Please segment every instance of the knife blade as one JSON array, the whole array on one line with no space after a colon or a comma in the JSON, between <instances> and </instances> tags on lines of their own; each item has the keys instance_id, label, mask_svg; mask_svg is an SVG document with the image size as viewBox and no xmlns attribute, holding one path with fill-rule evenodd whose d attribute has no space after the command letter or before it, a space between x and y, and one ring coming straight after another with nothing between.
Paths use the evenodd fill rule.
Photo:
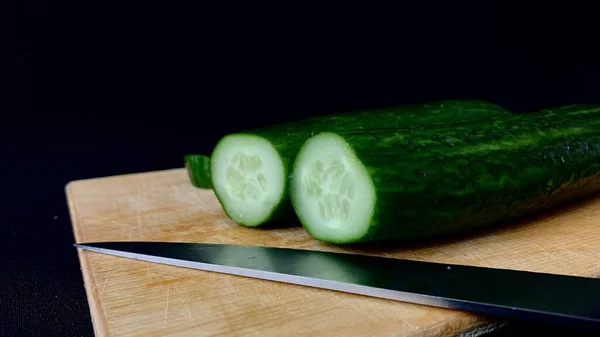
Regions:
<instances>
[{"instance_id":1,"label":"knife blade","mask_svg":"<svg viewBox=\"0 0 600 337\"><path fill-rule=\"evenodd\" d=\"M163 242L116 242L79 243L74 246L88 251L157 263L294 284L412 303L466 311L501 318L579 325L586 327L600 327L600 279L594 278L431 262L363 255L287 248L220 244Z\"/></svg>"}]
</instances>

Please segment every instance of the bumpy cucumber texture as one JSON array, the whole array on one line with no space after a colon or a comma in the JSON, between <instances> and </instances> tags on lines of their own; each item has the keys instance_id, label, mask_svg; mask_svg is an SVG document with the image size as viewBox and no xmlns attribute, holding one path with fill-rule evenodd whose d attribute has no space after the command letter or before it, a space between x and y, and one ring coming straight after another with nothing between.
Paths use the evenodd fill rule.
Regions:
<instances>
[{"instance_id":1,"label":"bumpy cucumber texture","mask_svg":"<svg viewBox=\"0 0 600 337\"><path fill-rule=\"evenodd\" d=\"M291 201L298 218L311 236L322 241L341 244L369 241L415 239L467 232L498 224L600 191L600 106L574 106L567 109L554 109L532 114L494 117L485 120L414 127L340 133L324 132L311 137L300 149L294 164L290 186Z\"/></svg>"}]
</instances>

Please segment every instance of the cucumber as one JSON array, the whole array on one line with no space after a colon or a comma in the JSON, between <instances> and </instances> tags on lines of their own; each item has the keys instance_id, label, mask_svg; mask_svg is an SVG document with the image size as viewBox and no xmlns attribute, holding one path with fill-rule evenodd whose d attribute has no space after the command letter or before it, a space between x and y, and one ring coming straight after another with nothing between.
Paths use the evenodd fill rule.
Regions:
<instances>
[{"instance_id":1,"label":"cucumber","mask_svg":"<svg viewBox=\"0 0 600 337\"><path fill-rule=\"evenodd\" d=\"M290 197L296 214L309 235L320 241L336 244L385 241L410 241L479 231L596 192L600 189L600 105L579 105L519 115L490 117L485 120L393 129L346 132L322 132L308 139L297 154L290 184Z\"/></svg>"},{"instance_id":2,"label":"cucumber","mask_svg":"<svg viewBox=\"0 0 600 337\"><path fill-rule=\"evenodd\" d=\"M203 189L212 189L212 183L210 173L210 158L207 156L199 154L189 154L184 156L184 161L186 170L188 174L188 178L193 186Z\"/></svg>"},{"instance_id":3,"label":"cucumber","mask_svg":"<svg viewBox=\"0 0 600 337\"><path fill-rule=\"evenodd\" d=\"M448 100L425 104L404 106L386 109L359 111L310 118L294 122L266 127L245 132L230 134L220 139L212 153L210 171L213 189L227 216L237 224L250 227L262 226L264 223L298 221L289 200L288 185L291 165L301 145L317 132L330 130L341 132L357 130L382 129L399 126L436 124L471 120L511 114L495 104L478 100Z\"/></svg>"}]
</instances>

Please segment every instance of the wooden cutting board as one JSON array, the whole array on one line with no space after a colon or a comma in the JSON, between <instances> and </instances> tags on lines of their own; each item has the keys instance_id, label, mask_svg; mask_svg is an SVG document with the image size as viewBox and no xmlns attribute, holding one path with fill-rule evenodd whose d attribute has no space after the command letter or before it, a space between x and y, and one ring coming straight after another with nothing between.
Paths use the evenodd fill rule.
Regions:
<instances>
[{"instance_id":1,"label":"wooden cutting board","mask_svg":"<svg viewBox=\"0 0 600 337\"><path fill-rule=\"evenodd\" d=\"M269 281L161 265L89 252L78 251L96 336L335 336L452 336L462 334L473 336L502 324L465 312L455 311ZM119 240L137 240L247 244L335 251L345 250L312 240L299 226L281 229L251 229L236 225L226 218L212 191L191 187L184 169L171 170L77 181L68 184L66 190L76 242ZM455 241L419 247L359 251L363 253L421 260L588 276L600 276L600 198L594 198L501 230Z\"/></svg>"}]
</instances>

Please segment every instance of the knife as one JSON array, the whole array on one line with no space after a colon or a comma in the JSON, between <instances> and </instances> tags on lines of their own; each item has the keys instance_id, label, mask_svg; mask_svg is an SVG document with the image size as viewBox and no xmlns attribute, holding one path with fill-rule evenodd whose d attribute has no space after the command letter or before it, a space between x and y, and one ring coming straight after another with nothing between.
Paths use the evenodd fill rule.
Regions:
<instances>
[{"instance_id":1,"label":"knife","mask_svg":"<svg viewBox=\"0 0 600 337\"><path fill-rule=\"evenodd\" d=\"M73 246L89 251L163 264L301 285L387 299L465 311L504 318L577 325L584 327L600 327L600 279L584 277L429 262L353 254L270 247L199 243L153 242L118 242L103 242L80 243Z\"/></svg>"}]
</instances>

